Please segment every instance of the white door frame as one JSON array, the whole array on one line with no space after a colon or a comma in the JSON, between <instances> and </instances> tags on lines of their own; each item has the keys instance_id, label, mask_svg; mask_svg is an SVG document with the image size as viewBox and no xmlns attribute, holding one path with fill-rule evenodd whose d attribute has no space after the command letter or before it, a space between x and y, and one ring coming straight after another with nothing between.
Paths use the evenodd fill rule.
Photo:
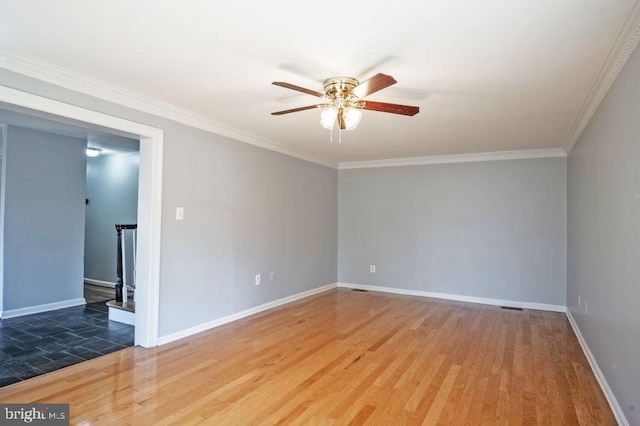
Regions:
<instances>
[{"instance_id":1,"label":"white door frame","mask_svg":"<svg viewBox=\"0 0 640 426\"><path fill-rule=\"evenodd\" d=\"M137 285L135 332L135 344L145 347L158 346L160 249L161 236L162 167L163 155L163 130L65 103L2 86L0 86L0 102L52 114L58 116L137 135L140 137L140 158L137 220L138 224L137 271L136 277ZM0 313L2 309L3 278L0 274ZM4 256L0 256L1 263Z\"/></svg>"}]
</instances>

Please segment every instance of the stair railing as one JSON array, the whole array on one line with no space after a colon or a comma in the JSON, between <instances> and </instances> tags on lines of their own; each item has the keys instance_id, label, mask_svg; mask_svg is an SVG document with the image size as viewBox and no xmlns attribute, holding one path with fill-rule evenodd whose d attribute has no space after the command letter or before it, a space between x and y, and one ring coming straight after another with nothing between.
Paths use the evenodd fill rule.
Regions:
<instances>
[{"instance_id":1,"label":"stair railing","mask_svg":"<svg viewBox=\"0 0 640 426\"><path fill-rule=\"evenodd\" d=\"M115 290L115 301L121 303L126 303L126 289L124 285L123 273L124 253L122 231L127 230L137 230L137 224L117 224L115 225L117 236L117 257L116 274L117 276ZM135 257L135 233L134 235L134 259Z\"/></svg>"}]
</instances>

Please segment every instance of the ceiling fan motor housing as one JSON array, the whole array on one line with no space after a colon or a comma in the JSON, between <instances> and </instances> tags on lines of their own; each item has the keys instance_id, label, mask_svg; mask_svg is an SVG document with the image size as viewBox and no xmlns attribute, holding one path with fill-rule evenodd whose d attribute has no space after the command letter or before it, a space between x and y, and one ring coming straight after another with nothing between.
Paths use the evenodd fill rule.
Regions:
<instances>
[{"instance_id":1,"label":"ceiling fan motor housing","mask_svg":"<svg viewBox=\"0 0 640 426\"><path fill-rule=\"evenodd\" d=\"M350 77L333 77L324 81L323 84L324 90L327 96L331 99L342 98L346 98L356 86L360 85L359 84L358 80Z\"/></svg>"}]
</instances>

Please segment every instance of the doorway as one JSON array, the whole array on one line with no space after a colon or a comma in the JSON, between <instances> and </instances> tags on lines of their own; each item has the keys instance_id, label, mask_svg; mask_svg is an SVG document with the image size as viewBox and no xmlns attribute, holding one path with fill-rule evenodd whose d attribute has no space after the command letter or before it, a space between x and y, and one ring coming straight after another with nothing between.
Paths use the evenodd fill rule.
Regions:
<instances>
[{"instance_id":1,"label":"doorway","mask_svg":"<svg viewBox=\"0 0 640 426\"><path fill-rule=\"evenodd\" d=\"M137 267L136 278L136 291L138 292L135 321L135 344L145 347L157 346L158 336L159 284L161 216L162 170L163 130L100 113L5 87L0 87L0 107L38 116L43 116L64 122L140 140L138 207L137 221L138 225L136 260ZM3 291L2 273L3 269L4 249L0 258L0 309L4 305L2 297ZM4 220L1 211L0 221Z\"/></svg>"},{"instance_id":2,"label":"doorway","mask_svg":"<svg viewBox=\"0 0 640 426\"><path fill-rule=\"evenodd\" d=\"M124 297L124 304L109 303L111 320L121 320L133 325L135 312L134 296L136 283L135 276L136 269L137 229L139 162L139 141L101 133L93 133L88 136L87 147L88 152L86 170L85 227L84 236L84 297L87 303L112 301L117 303L116 285L119 280L117 275L118 261L123 272L120 276ZM124 311L118 313L113 310L118 309ZM119 230L123 226L127 227L123 230Z\"/></svg>"}]
</instances>

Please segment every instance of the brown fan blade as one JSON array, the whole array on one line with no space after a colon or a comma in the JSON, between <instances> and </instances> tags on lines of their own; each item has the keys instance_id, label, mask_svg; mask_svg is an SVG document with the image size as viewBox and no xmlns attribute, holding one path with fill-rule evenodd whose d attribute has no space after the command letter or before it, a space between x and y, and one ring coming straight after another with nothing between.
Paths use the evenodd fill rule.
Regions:
<instances>
[{"instance_id":1,"label":"brown fan blade","mask_svg":"<svg viewBox=\"0 0 640 426\"><path fill-rule=\"evenodd\" d=\"M286 110L270 113L273 115L281 115L295 112L307 110L317 108L323 108L328 106L329 105L321 104L316 104L318 105L313 105L301 107L293 109Z\"/></svg>"},{"instance_id":2,"label":"brown fan blade","mask_svg":"<svg viewBox=\"0 0 640 426\"><path fill-rule=\"evenodd\" d=\"M362 98L394 84L398 82L393 77L384 74L378 73L369 79L361 83L350 92L359 98Z\"/></svg>"},{"instance_id":3,"label":"brown fan blade","mask_svg":"<svg viewBox=\"0 0 640 426\"><path fill-rule=\"evenodd\" d=\"M313 96L322 97L326 94L321 92L320 92L298 86L284 82L274 82L271 84L278 86L286 88L304 93L309 94Z\"/></svg>"},{"instance_id":4,"label":"brown fan blade","mask_svg":"<svg viewBox=\"0 0 640 426\"><path fill-rule=\"evenodd\" d=\"M391 113L412 116L419 112L419 107L403 105L387 103L369 101L365 101L364 104L363 109L368 110Z\"/></svg>"}]
</instances>

